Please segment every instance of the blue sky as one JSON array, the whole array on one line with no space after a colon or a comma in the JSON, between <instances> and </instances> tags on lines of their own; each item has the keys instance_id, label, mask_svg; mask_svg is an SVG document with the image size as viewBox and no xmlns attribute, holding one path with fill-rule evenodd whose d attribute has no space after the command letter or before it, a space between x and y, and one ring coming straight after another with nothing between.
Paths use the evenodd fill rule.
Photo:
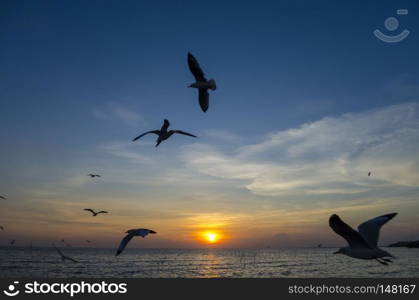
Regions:
<instances>
[{"instance_id":1,"label":"blue sky","mask_svg":"<svg viewBox=\"0 0 419 300\"><path fill-rule=\"evenodd\" d=\"M418 212L419 164L415 154L418 149L419 79L418 2L414 1L352 1L344 4L333 1L271 1L240 2L152 1L2 1L0 12L1 109L0 192L11 199L0 213L0 219L10 229L1 241L5 243L11 236L48 242L64 235L77 241L80 235L69 233L69 228L86 228L85 236L99 232L104 245L111 245L126 229L164 224L162 233L151 246L194 246L192 233L206 229L223 231L227 246L269 245L273 236L290 232L303 237L312 233L292 223L288 229L282 222L294 218L307 219L322 240L339 243L327 227L327 216L342 209L342 217L354 222L393 210L400 210L399 223L388 229L407 238L419 238L418 223L412 212ZM209 111L205 114L199 109L196 91L185 87L194 81L185 63L188 50L196 56L208 76L216 79L218 88L211 95ZM169 118L173 129L182 129L198 135L198 140L178 135L154 149L154 137L148 136L136 143L129 142L140 132L160 128L163 118ZM395 34L406 28L412 33L401 43L387 44L377 39L371 32L376 29L386 32L383 21L392 15L399 19L400 27ZM93 223L82 215L84 206L110 209L115 213ZM93 182L84 175L90 172L102 173L104 178ZM29 234L23 230L30 220L40 224ZM253 243L254 235L262 227L268 234ZM365 172L373 169L374 178L365 183ZM410 9L408 15L396 16L398 8ZM301 245L298 239L282 244ZM315 209L320 211L314 216L309 213Z\"/></svg>"}]
</instances>

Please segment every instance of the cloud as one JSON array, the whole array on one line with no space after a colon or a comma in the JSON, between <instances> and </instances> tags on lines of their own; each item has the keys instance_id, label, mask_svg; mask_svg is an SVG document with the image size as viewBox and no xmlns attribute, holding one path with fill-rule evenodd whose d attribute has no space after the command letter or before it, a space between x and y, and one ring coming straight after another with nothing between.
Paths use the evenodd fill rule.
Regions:
<instances>
[{"instance_id":1,"label":"cloud","mask_svg":"<svg viewBox=\"0 0 419 300\"><path fill-rule=\"evenodd\" d=\"M104 151L114 156L125 159L133 163L144 164L148 164L152 162L151 158L144 154L138 153L138 145L136 145L131 142L127 142L115 142L104 145L99 146L99 149ZM149 145L153 144L150 142L143 142L143 144Z\"/></svg>"},{"instance_id":2,"label":"cloud","mask_svg":"<svg viewBox=\"0 0 419 300\"><path fill-rule=\"evenodd\" d=\"M102 108L93 108L92 113L98 120L115 120L120 121L128 125L133 126L143 125L145 123L143 117L139 114L125 107L120 104L113 102L109 102Z\"/></svg>"},{"instance_id":3,"label":"cloud","mask_svg":"<svg viewBox=\"0 0 419 300\"><path fill-rule=\"evenodd\" d=\"M238 135L230 132L226 130L218 129L209 129L204 131L204 135L212 139L224 142L232 143L236 143L241 141L243 139Z\"/></svg>"},{"instance_id":4,"label":"cloud","mask_svg":"<svg viewBox=\"0 0 419 300\"><path fill-rule=\"evenodd\" d=\"M307 194L311 195L364 193L379 188L401 186L417 188L419 184L419 105L415 103L406 103L364 112L324 118L317 121L267 135L261 142L242 146L231 154L217 147L205 144L194 144L185 147L185 153L181 156L187 167L204 174L222 179L239 180L244 187L255 194L269 196L292 194ZM368 171L372 171L372 177L367 177Z\"/></svg>"}]
</instances>

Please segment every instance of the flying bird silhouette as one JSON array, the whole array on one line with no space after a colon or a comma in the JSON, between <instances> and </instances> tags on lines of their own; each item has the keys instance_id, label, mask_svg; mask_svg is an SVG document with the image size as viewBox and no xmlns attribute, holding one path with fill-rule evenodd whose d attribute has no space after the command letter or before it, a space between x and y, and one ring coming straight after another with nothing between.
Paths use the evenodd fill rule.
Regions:
<instances>
[{"instance_id":1,"label":"flying bird silhouette","mask_svg":"<svg viewBox=\"0 0 419 300\"><path fill-rule=\"evenodd\" d=\"M371 172L368 172L368 176L371 176Z\"/></svg>"},{"instance_id":2,"label":"flying bird silhouette","mask_svg":"<svg viewBox=\"0 0 419 300\"><path fill-rule=\"evenodd\" d=\"M179 134L188 135L186 136L196 137L195 135L179 130L171 130L169 131L167 130L170 125L170 122L166 119L164 119L164 123L162 126L160 130L156 130L148 131L138 136L133 139L133 142L150 133L152 133L158 135L158 138L157 138L155 147L158 147L161 142L168 139L170 137L175 133Z\"/></svg>"},{"instance_id":3,"label":"flying bird silhouette","mask_svg":"<svg viewBox=\"0 0 419 300\"><path fill-rule=\"evenodd\" d=\"M60 256L62 261L67 260L69 260L75 263L79 262L74 259L63 254L61 250L54 246L54 247Z\"/></svg>"},{"instance_id":4,"label":"flying bird silhouette","mask_svg":"<svg viewBox=\"0 0 419 300\"><path fill-rule=\"evenodd\" d=\"M139 236L143 237L143 238L149 234L156 234L156 232L152 230L148 229L132 229L125 232L128 233L121 241L119 247L115 256L117 256L122 253L122 252L125 248L130 240L135 236Z\"/></svg>"},{"instance_id":5,"label":"flying bird silhouette","mask_svg":"<svg viewBox=\"0 0 419 300\"><path fill-rule=\"evenodd\" d=\"M2 226L0 226L0 229L3 230L4 230L4 227Z\"/></svg>"},{"instance_id":6,"label":"flying bird silhouette","mask_svg":"<svg viewBox=\"0 0 419 300\"><path fill-rule=\"evenodd\" d=\"M91 212L93 217L97 216L99 214L104 213L108 213L107 211L103 211L95 212L93 209L87 208L83 210Z\"/></svg>"},{"instance_id":7,"label":"flying bird silhouette","mask_svg":"<svg viewBox=\"0 0 419 300\"><path fill-rule=\"evenodd\" d=\"M381 227L395 216L398 214L396 213L391 213L377 217L364 222L358 226L358 231L355 230L341 220L339 216L335 214L330 217L329 221L329 225L336 233L344 238L348 242L349 247L341 248L333 254L343 254L353 258L364 259L376 259L380 264L387 265L387 263L393 261L390 259L386 259L385 257L395 258L394 256L378 247L379 232Z\"/></svg>"},{"instance_id":8,"label":"flying bird silhouette","mask_svg":"<svg viewBox=\"0 0 419 300\"><path fill-rule=\"evenodd\" d=\"M94 174L91 173L87 175L91 177L91 178L95 178L95 177L99 178L102 176L98 174Z\"/></svg>"},{"instance_id":9,"label":"flying bird silhouette","mask_svg":"<svg viewBox=\"0 0 419 300\"><path fill-rule=\"evenodd\" d=\"M187 60L189 68L191 72L195 78L196 82L187 87L193 88L197 88L199 92L199 103L203 112L207 112L209 105L209 96L208 89L216 90L216 83L214 79L207 80L197 60L192 54L188 52Z\"/></svg>"},{"instance_id":10,"label":"flying bird silhouette","mask_svg":"<svg viewBox=\"0 0 419 300\"><path fill-rule=\"evenodd\" d=\"M3 196L0 196L0 199L7 200L7 198Z\"/></svg>"},{"instance_id":11,"label":"flying bird silhouette","mask_svg":"<svg viewBox=\"0 0 419 300\"><path fill-rule=\"evenodd\" d=\"M15 240L13 240L9 243L13 246L15 244Z\"/></svg>"}]
</instances>

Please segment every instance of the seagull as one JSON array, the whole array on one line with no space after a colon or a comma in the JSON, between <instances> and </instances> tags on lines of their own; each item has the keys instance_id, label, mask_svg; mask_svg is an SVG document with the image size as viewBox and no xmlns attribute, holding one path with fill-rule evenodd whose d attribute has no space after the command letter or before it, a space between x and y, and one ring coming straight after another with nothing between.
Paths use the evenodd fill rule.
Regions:
<instances>
[{"instance_id":1,"label":"seagull","mask_svg":"<svg viewBox=\"0 0 419 300\"><path fill-rule=\"evenodd\" d=\"M187 87L193 88L197 88L199 91L199 103L203 112L207 112L209 105L209 96L208 89L216 90L216 83L214 79L207 80L197 60L192 54L188 52L188 57L187 57L189 69L195 78L196 82Z\"/></svg>"},{"instance_id":2,"label":"seagull","mask_svg":"<svg viewBox=\"0 0 419 300\"><path fill-rule=\"evenodd\" d=\"M64 255L58 248L54 246L54 247L58 253L61 257L61 259L62 261L67 260L73 261L75 263L79 262L74 259Z\"/></svg>"},{"instance_id":3,"label":"seagull","mask_svg":"<svg viewBox=\"0 0 419 300\"><path fill-rule=\"evenodd\" d=\"M7 198L3 196L0 196L0 199L7 200Z\"/></svg>"},{"instance_id":4,"label":"seagull","mask_svg":"<svg viewBox=\"0 0 419 300\"><path fill-rule=\"evenodd\" d=\"M1 225L0 228L3 232L4 228L3 225L2 227Z\"/></svg>"},{"instance_id":5,"label":"seagull","mask_svg":"<svg viewBox=\"0 0 419 300\"><path fill-rule=\"evenodd\" d=\"M92 242L90 240L86 240L86 242L90 244Z\"/></svg>"},{"instance_id":6,"label":"seagull","mask_svg":"<svg viewBox=\"0 0 419 300\"><path fill-rule=\"evenodd\" d=\"M87 208L83 210L91 212L93 217L97 216L99 214L104 213L108 213L107 211L103 211L95 212L93 209Z\"/></svg>"},{"instance_id":7,"label":"seagull","mask_svg":"<svg viewBox=\"0 0 419 300\"><path fill-rule=\"evenodd\" d=\"M329 225L336 233L344 238L348 242L349 247L341 248L333 254L344 254L351 257L361 259L375 259L381 264L386 265L393 260L384 258L386 257L395 258L394 256L378 247L377 245L379 237L379 232L381 227L395 216L398 214L396 213L392 213L384 215L366 221L358 226L358 232L342 221L338 215L334 214L329 218Z\"/></svg>"},{"instance_id":8,"label":"seagull","mask_svg":"<svg viewBox=\"0 0 419 300\"><path fill-rule=\"evenodd\" d=\"M90 176L92 178L98 177L99 178L102 176L98 174L94 174L90 173L90 174L87 175Z\"/></svg>"},{"instance_id":9,"label":"seagull","mask_svg":"<svg viewBox=\"0 0 419 300\"><path fill-rule=\"evenodd\" d=\"M132 229L125 232L128 233L121 241L119 247L115 256L117 256L122 253L122 252L125 248L130 240L135 236L139 236L143 237L143 238L149 234L156 234L156 232L152 230L148 229Z\"/></svg>"},{"instance_id":10,"label":"seagull","mask_svg":"<svg viewBox=\"0 0 419 300\"><path fill-rule=\"evenodd\" d=\"M371 176L371 172L368 172L368 176Z\"/></svg>"},{"instance_id":11,"label":"seagull","mask_svg":"<svg viewBox=\"0 0 419 300\"><path fill-rule=\"evenodd\" d=\"M157 139L155 147L156 147L163 141L167 139L176 133L179 134L188 135L186 136L196 137L195 135L179 130L173 130L167 131L168 127L170 126L170 122L166 119L164 119L164 123L162 126L160 130L156 130L148 131L138 136L133 139L133 142L146 135L150 133L152 133L158 135L158 139Z\"/></svg>"},{"instance_id":12,"label":"seagull","mask_svg":"<svg viewBox=\"0 0 419 300\"><path fill-rule=\"evenodd\" d=\"M13 246L15 244L15 240L13 240L9 243Z\"/></svg>"}]
</instances>

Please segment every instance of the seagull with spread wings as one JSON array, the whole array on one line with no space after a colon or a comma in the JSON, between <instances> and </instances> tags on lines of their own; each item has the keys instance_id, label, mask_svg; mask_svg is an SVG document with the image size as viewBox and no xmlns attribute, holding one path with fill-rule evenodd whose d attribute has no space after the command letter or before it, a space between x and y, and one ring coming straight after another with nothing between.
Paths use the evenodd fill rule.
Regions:
<instances>
[{"instance_id":1,"label":"seagull with spread wings","mask_svg":"<svg viewBox=\"0 0 419 300\"><path fill-rule=\"evenodd\" d=\"M209 105L209 96L208 89L216 90L216 83L214 79L207 80L204 73L195 57L190 53L188 52L187 60L189 68L191 72L195 78L196 82L187 87L193 88L197 88L199 92L199 103L203 112L207 112Z\"/></svg>"},{"instance_id":2,"label":"seagull with spread wings","mask_svg":"<svg viewBox=\"0 0 419 300\"><path fill-rule=\"evenodd\" d=\"M86 208L83 210L91 212L93 217L97 216L98 214L105 213L109 213L106 211L100 211L96 212L92 209L88 208Z\"/></svg>"},{"instance_id":3,"label":"seagull with spread wings","mask_svg":"<svg viewBox=\"0 0 419 300\"><path fill-rule=\"evenodd\" d=\"M385 257L395 258L394 256L378 247L378 243L380 228L395 216L398 214L396 213L391 213L377 217L364 222L358 226L358 232L341 220L339 216L335 214L330 217L329 221L329 225L333 230L335 232L342 237L348 242L349 247L341 248L333 254L342 254L359 259L374 259L384 265L388 265L392 260Z\"/></svg>"},{"instance_id":4,"label":"seagull with spread wings","mask_svg":"<svg viewBox=\"0 0 419 300\"><path fill-rule=\"evenodd\" d=\"M61 250L54 246L55 250L57 251L60 256L62 261L67 260L69 260L75 263L79 262L74 259L63 254Z\"/></svg>"},{"instance_id":5,"label":"seagull with spread wings","mask_svg":"<svg viewBox=\"0 0 419 300\"><path fill-rule=\"evenodd\" d=\"M196 137L196 136L187 132L180 130L169 130L168 132L168 127L170 126L170 122L166 119L164 119L164 123L161 128L160 130L156 130L148 131L134 138L133 141L135 141L148 134L151 133L158 135L158 138L157 138L155 147L159 146L159 145L162 141L166 140L176 133L177 134L188 135L186 136Z\"/></svg>"},{"instance_id":6,"label":"seagull with spread wings","mask_svg":"<svg viewBox=\"0 0 419 300\"><path fill-rule=\"evenodd\" d=\"M118 248L115 256L117 256L122 253L122 252L125 248L131 239L135 236L140 236L144 238L149 234L156 234L156 232L152 230L148 229L133 229L126 231L127 235L122 239Z\"/></svg>"}]
</instances>

